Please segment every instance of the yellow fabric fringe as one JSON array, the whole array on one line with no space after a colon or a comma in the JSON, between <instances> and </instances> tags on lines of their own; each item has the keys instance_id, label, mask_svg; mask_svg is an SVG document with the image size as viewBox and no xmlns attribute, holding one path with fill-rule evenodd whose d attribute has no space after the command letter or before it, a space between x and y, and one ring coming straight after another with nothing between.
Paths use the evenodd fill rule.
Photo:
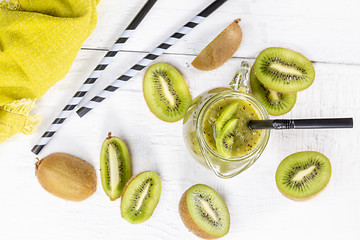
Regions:
<instances>
[{"instance_id":1,"label":"yellow fabric fringe","mask_svg":"<svg viewBox=\"0 0 360 240\"><path fill-rule=\"evenodd\" d=\"M17 133L31 134L39 122L39 117L28 115L34 105L35 99L39 99L52 85L63 78L69 70L82 44L88 37L95 27L97 18L96 11L97 0L0 0L0 143Z\"/></svg>"},{"instance_id":2,"label":"yellow fabric fringe","mask_svg":"<svg viewBox=\"0 0 360 240\"><path fill-rule=\"evenodd\" d=\"M2 8L10 10L20 10L21 8L21 7L18 0L0 0L0 9Z\"/></svg>"},{"instance_id":3,"label":"yellow fabric fringe","mask_svg":"<svg viewBox=\"0 0 360 240\"><path fill-rule=\"evenodd\" d=\"M40 120L40 116L35 116L29 115L29 113L35 105L35 101L30 99L20 99L22 100L17 100L13 102L0 107L0 129L4 129L7 131L0 131L0 141L6 139L10 137L16 133L20 132L24 134L30 134L34 131L36 126L38 125Z\"/></svg>"}]
</instances>

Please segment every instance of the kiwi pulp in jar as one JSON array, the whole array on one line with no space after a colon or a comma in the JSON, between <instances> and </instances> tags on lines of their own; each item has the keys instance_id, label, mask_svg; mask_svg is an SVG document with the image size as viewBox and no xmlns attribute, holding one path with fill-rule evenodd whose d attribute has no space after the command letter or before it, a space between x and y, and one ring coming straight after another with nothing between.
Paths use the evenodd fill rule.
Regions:
<instances>
[{"instance_id":1,"label":"kiwi pulp in jar","mask_svg":"<svg viewBox=\"0 0 360 240\"><path fill-rule=\"evenodd\" d=\"M259 144L263 131L264 130L250 130L247 124L249 120L256 120L260 119L259 115L252 103L245 100L232 97L227 97L218 100L211 105L204 115L202 127L202 131L206 144L215 152L227 158L239 158L248 154Z\"/></svg>"}]
</instances>

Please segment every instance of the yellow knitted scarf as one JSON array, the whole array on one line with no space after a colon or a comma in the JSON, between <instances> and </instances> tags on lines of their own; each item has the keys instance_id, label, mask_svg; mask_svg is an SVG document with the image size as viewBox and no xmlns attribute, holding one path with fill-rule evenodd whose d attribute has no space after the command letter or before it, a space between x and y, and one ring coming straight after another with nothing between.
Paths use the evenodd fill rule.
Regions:
<instances>
[{"instance_id":1,"label":"yellow knitted scarf","mask_svg":"<svg viewBox=\"0 0 360 240\"><path fill-rule=\"evenodd\" d=\"M31 134L39 121L38 117L29 114L34 105L35 100L39 98L56 82L62 79L68 72L82 44L96 26L96 6L99 0L0 0L0 143L17 133Z\"/></svg>"}]
</instances>

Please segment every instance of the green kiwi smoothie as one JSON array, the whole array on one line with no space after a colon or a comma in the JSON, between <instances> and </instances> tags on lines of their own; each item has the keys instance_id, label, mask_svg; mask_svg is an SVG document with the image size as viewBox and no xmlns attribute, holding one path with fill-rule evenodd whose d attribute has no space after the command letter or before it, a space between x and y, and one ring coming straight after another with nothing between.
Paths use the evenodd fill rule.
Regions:
<instances>
[{"instance_id":1,"label":"green kiwi smoothie","mask_svg":"<svg viewBox=\"0 0 360 240\"><path fill-rule=\"evenodd\" d=\"M251 103L245 100L232 97L228 97L219 100L212 104L206 112L204 118L202 126L203 126L203 130L204 138L208 146L214 151L227 158L238 158L246 155L252 151L259 143L264 130L250 130L247 125L249 120L259 120L259 114Z\"/></svg>"}]
</instances>

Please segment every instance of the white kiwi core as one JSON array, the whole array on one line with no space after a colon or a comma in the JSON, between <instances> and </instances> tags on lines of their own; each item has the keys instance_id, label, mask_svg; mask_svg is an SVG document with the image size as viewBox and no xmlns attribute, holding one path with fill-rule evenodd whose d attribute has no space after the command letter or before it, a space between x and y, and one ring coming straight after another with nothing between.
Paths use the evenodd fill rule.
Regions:
<instances>
[{"instance_id":1,"label":"white kiwi core","mask_svg":"<svg viewBox=\"0 0 360 240\"><path fill-rule=\"evenodd\" d=\"M160 75L159 77L159 81L163 90L163 92L165 96L165 97L169 102L171 106L175 106L176 102L176 101L173 94L171 92L168 85L166 80L165 80L163 76Z\"/></svg>"},{"instance_id":2,"label":"white kiwi core","mask_svg":"<svg viewBox=\"0 0 360 240\"><path fill-rule=\"evenodd\" d=\"M316 167L317 166L310 166L310 167L304 170L298 172L293 178L294 181L302 181L304 177L311 173Z\"/></svg>"},{"instance_id":3,"label":"white kiwi core","mask_svg":"<svg viewBox=\"0 0 360 240\"><path fill-rule=\"evenodd\" d=\"M143 204L143 202L145 198L148 193L150 185L150 183L147 183L145 188L141 193L140 197L138 201L138 205L137 203L135 210L138 211Z\"/></svg>"},{"instance_id":4,"label":"white kiwi core","mask_svg":"<svg viewBox=\"0 0 360 240\"><path fill-rule=\"evenodd\" d=\"M270 68L272 68L280 72L280 73L284 73L290 75L295 75L300 77L304 74L302 72L293 67L289 66L285 66L282 64L274 62L275 63L271 63Z\"/></svg>"},{"instance_id":5,"label":"white kiwi core","mask_svg":"<svg viewBox=\"0 0 360 240\"><path fill-rule=\"evenodd\" d=\"M119 179L120 175L118 165L118 156L116 148L114 145L115 144L109 144L108 152L109 162L110 168L109 166L110 174L110 185L113 192L115 192L117 188L118 182L119 184Z\"/></svg>"}]
</instances>

